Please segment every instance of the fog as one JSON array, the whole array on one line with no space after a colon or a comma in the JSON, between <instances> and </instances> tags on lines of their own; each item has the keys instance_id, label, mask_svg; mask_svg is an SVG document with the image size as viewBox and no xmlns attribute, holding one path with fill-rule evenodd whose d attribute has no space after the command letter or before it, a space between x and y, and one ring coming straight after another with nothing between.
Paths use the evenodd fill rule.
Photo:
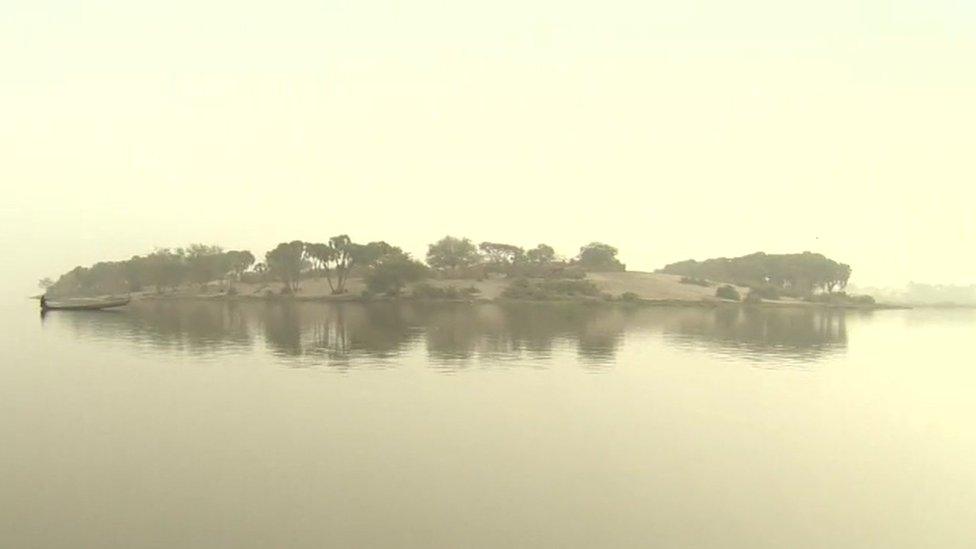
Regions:
<instances>
[{"instance_id":1,"label":"fog","mask_svg":"<svg viewBox=\"0 0 976 549\"><path fill-rule=\"evenodd\" d=\"M976 281L973 166L970 131L976 125L973 24L973 7L953 1L829 1L806 6L751 0L733 5L723 2L522 3L358 2L352 4L295 2L255 5L227 2L114 3L37 1L0 7L0 185L0 251L4 287L31 292L39 278L105 259L122 259L160 247L212 242L261 255L280 241L349 234L358 241L388 240L421 258L428 244L446 234L532 246L545 241L567 256L594 239L614 244L630 270L649 270L687 258L812 250L849 263L857 285L892 286L917 281L967 285Z\"/></svg>"}]
</instances>

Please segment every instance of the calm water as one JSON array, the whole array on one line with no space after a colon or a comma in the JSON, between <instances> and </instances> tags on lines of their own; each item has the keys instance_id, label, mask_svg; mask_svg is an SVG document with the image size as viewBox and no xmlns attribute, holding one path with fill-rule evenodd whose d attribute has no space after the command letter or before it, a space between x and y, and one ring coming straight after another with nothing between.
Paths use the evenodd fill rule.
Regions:
<instances>
[{"instance_id":1,"label":"calm water","mask_svg":"<svg viewBox=\"0 0 976 549\"><path fill-rule=\"evenodd\" d=\"M976 540L976 362L973 358L976 313L969 311L894 311L850 313L791 310L624 309L600 306L232 304L160 303L101 313L36 313L36 302L10 299L0 311L0 548L503 547L730 547L734 548L973 547Z\"/></svg>"}]
</instances>

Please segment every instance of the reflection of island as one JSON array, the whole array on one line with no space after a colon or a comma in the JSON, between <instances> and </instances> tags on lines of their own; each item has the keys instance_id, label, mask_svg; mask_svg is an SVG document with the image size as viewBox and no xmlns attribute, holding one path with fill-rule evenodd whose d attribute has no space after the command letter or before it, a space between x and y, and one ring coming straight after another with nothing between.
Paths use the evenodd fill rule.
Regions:
<instances>
[{"instance_id":1,"label":"reflection of island","mask_svg":"<svg viewBox=\"0 0 976 549\"><path fill-rule=\"evenodd\" d=\"M183 350L193 353L204 353L228 347L249 348L253 343L253 330L247 317L246 308L233 303L219 304L203 302L172 302L158 301L131 305L124 310L85 312L64 312L48 315L45 321L68 326L80 335L97 339L122 339L159 349Z\"/></svg>"},{"instance_id":2,"label":"reflection of island","mask_svg":"<svg viewBox=\"0 0 976 549\"><path fill-rule=\"evenodd\" d=\"M52 321L69 326L83 336L107 339L125 339L159 349L207 353L229 348L251 348L261 340L271 352L285 359L301 358L300 365L321 364L343 368L384 361L412 351L425 352L431 363L446 369L462 368L480 359L492 364L512 359L549 359L569 352L588 365L605 366L612 364L627 332L663 333L668 342L756 356L778 356L815 357L830 349L842 349L846 344L844 312L810 308L785 309L725 307L711 308L630 308L572 303L504 303L482 304L423 302L334 303L270 301L241 303L188 301L158 301L139 304L117 314L59 315Z\"/></svg>"},{"instance_id":3,"label":"reflection of island","mask_svg":"<svg viewBox=\"0 0 976 549\"><path fill-rule=\"evenodd\" d=\"M664 321L663 330L670 341L681 344L691 344L753 357L774 356L800 358L813 358L830 351L844 349L847 343L846 312L842 310L798 307L790 308L719 307L702 314L698 311L677 311Z\"/></svg>"}]
</instances>

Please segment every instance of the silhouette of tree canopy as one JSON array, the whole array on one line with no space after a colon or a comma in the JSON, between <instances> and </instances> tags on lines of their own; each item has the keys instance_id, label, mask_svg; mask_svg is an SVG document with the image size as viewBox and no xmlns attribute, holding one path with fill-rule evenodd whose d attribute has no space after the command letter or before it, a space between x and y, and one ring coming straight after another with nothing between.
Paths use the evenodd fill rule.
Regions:
<instances>
[{"instance_id":1,"label":"silhouette of tree canopy","mask_svg":"<svg viewBox=\"0 0 976 549\"><path fill-rule=\"evenodd\" d=\"M617 248L607 244L598 242L593 242L581 248L576 260L577 264L587 270L596 271L624 271L625 267L616 257L618 252Z\"/></svg>"},{"instance_id":2,"label":"silhouette of tree canopy","mask_svg":"<svg viewBox=\"0 0 976 549\"><path fill-rule=\"evenodd\" d=\"M786 294L808 295L818 290L829 293L845 288L851 275L851 267L817 253L805 252L798 254L768 254L759 252L749 255L733 258L717 258L701 261L689 260L671 264L664 267L661 272L753 287L771 286L783 290Z\"/></svg>"},{"instance_id":3,"label":"silhouette of tree canopy","mask_svg":"<svg viewBox=\"0 0 976 549\"><path fill-rule=\"evenodd\" d=\"M396 252L402 252L399 248L382 241L377 241L366 244L358 244L353 242L348 235L338 235L330 239L328 244L316 243L306 244L305 250L308 258L313 264L316 269L324 274L333 294L341 294L346 292L346 281L356 266L368 267L374 264L383 256ZM335 273L335 281L332 280Z\"/></svg>"},{"instance_id":4,"label":"silhouette of tree canopy","mask_svg":"<svg viewBox=\"0 0 976 549\"><path fill-rule=\"evenodd\" d=\"M271 275L282 282L287 290L294 291L298 290L300 277L305 263L305 246L303 242L297 240L287 243L281 243L274 249L266 253L266 264Z\"/></svg>"},{"instance_id":5,"label":"silhouette of tree canopy","mask_svg":"<svg viewBox=\"0 0 976 549\"><path fill-rule=\"evenodd\" d=\"M553 262L556 258L555 250L552 247L545 244L539 244L534 248L527 251L525 255L527 261L536 264L548 264Z\"/></svg>"},{"instance_id":6,"label":"silhouette of tree canopy","mask_svg":"<svg viewBox=\"0 0 976 549\"><path fill-rule=\"evenodd\" d=\"M387 254L378 259L370 269L366 276L367 289L375 293L398 294L407 284L421 280L427 276L427 268L421 263L412 259L409 255L398 250Z\"/></svg>"},{"instance_id":7,"label":"silhouette of tree canopy","mask_svg":"<svg viewBox=\"0 0 976 549\"><path fill-rule=\"evenodd\" d=\"M471 266L480 262L481 258L475 245L467 238L458 238L447 236L429 246L426 258L428 265L435 269L454 269Z\"/></svg>"},{"instance_id":8,"label":"silhouette of tree canopy","mask_svg":"<svg viewBox=\"0 0 976 549\"><path fill-rule=\"evenodd\" d=\"M111 262L100 262L88 267L76 267L48 286L47 293L54 295L91 295L142 291L147 287L152 287L159 291L189 282L202 284L225 279L231 274L237 274L238 278L254 263L254 256L248 251L224 251L217 245L193 244L188 247L175 249L159 248L144 256L134 256L128 260Z\"/></svg>"},{"instance_id":9,"label":"silhouette of tree canopy","mask_svg":"<svg viewBox=\"0 0 976 549\"><path fill-rule=\"evenodd\" d=\"M500 265L511 265L524 259L525 252L522 248L517 246L508 244L491 242L482 242L479 246L479 248L489 263Z\"/></svg>"},{"instance_id":10,"label":"silhouette of tree canopy","mask_svg":"<svg viewBox=\"0 0 976 549\"><path fill-rule=\"evenodd\" d=\"M240 251L231 251L226 253L227 259L227 264L237 280L239 281L243 278L243 274L255 263L255 258L252 253L246 250L242 250Z\"/></svg>"}]
</instances>

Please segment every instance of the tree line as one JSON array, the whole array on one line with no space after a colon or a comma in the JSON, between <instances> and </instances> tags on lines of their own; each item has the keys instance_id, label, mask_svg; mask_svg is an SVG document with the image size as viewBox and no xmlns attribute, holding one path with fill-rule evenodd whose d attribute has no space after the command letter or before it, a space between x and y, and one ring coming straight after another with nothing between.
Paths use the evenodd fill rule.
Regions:
<instances>
[{"instance_id":1,"label":"tree line","mask_svg":"<svg viewBox=\"0 0 976 549\"><path fill-rule=\"evenodd\" d=\"M773 288L785 295L808 296L817 291L828 293L844 289L847 285L852 271L849 265L841 263L817 253L805 252L797 254L769 254L758 252L753 254L732 258L715 258L702 261L688 260L667 265L658 272L679 275L693 279L704 279L754 288Z\"/></svg>"},{"instance_id":2,"label":"tree line","mask_svg":"<svg viewBox=\"0 0 976 549\"><path fill-rule=\"evenodd\" d=\"M89 295L149 291L161 292L188 284L222 284L227 291L233 291L232 281L262 282L281 281L285 294L299 291L302 279L324 277L334 295L347 293L347 282L352 275L364 278L369 292L395 294L409 284L431 276L454 278L482 278L496 274L511 277L581 278L586 271L623 271L626 267L617 259L618 249L607 244L595 242L583 246L575 257L568 259L558 256L551 246L544 244L528 249L504 243L486 241L477 245L469 239L447 236L428 246L426 264L414 259L400 248L383 241L356 243L346 234L330 237L326 242L289 241L280 243L265 254L264 261L258 262L251 252L244 250L227 250L215 245L194 244L184 248L165 248L122 261L100 262L90 267L76 267L53 281L44 278L39 284L51 295Z\"/></svg>"}]
</instances>

